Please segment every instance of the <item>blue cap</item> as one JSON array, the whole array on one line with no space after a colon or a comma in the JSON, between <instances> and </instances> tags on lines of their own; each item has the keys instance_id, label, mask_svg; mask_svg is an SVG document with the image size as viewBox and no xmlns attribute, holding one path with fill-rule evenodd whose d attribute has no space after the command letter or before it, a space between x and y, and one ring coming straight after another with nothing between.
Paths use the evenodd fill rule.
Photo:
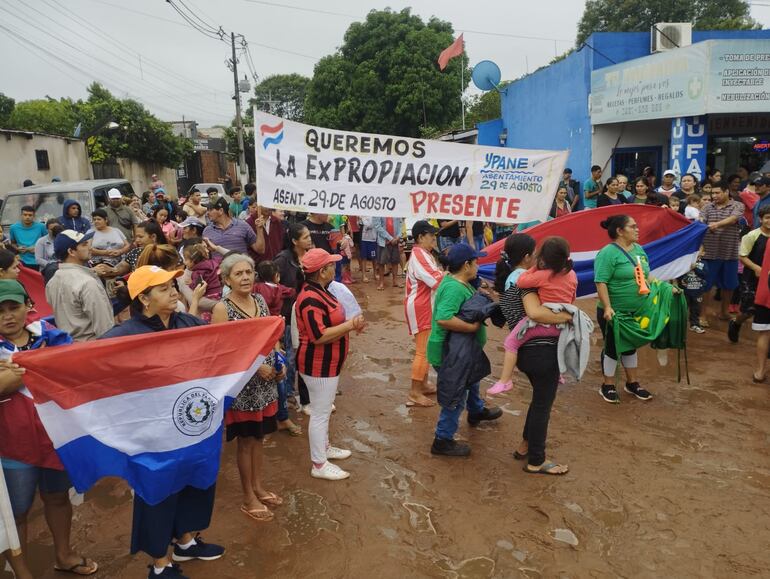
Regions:
<instances>
[{"instance_id":1,"label":"blue cap","mask_svg":"<svg viewBox=\"0 0 770 579\"><path fill-rule=\"evenodd\" d=\"M92 239L95 232L91 231L85 234L82 234L73 230L67 229L58 234L54 240L54 252L59 259L65 259L68 250L76 248L79 244L84 243Z\"/></svg>"},{"instance_id":2,"label":"blue cap","mask_svg":"<svg viewBox=\"0 0 770 579\"><path fill-rule=\"evenodd\" d=\"M464 243L457 243L451 247L447 255L446 260L449 266L458 266L464 263L488 255L484 252L479 252L473 249L468 245Z\"/></svg>"}]
</instances>

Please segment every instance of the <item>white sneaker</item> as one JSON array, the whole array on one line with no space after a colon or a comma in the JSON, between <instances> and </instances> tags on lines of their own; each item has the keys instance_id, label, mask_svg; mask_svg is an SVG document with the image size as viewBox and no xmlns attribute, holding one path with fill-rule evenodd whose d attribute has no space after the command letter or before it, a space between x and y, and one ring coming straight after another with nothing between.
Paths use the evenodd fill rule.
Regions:
<instances>
[{"instance_id":1,"label":"white sneaker","mask_svg":"<svg viewBox=\"0 0 770 579\"><path fill-rule=\"evenodd\" d=\"M352 454L350 450L337 448L338 447L329 446L326 450L327 460L340 460L344 459L349 458Z\"/></svg>"},{"instance_id":2,"label":"white sneaker","mask_svg":"<svg viewBox=\"0 0 770 579\"><path fill-rule=\"evenodd\" d=\"M309 404L305 405L301 405L301 412L308 416L312 415L311 414L311 412L310 405Z\"/></svg>"},{"instance_id":3,"label":"white sneaker","mask_svg":"<svg viewBox=\"0 0 770 579\"><path fill-rule=\"evenodd\" d=\"M327 461L321 468L311 467L311 476L315 478L319 478L333 481L347 479L350 475L350 473L346 472L335 465Z\"/></svg>"}]
</instances>

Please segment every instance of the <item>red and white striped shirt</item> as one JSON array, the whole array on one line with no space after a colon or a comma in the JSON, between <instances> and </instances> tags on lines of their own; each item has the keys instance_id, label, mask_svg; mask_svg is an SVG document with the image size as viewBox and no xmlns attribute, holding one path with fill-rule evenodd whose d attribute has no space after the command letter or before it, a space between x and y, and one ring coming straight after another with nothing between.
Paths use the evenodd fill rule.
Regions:
<instances>
[{"instance_id":1,"label":"red and white striped shirt","mask_svg":"<svg viewBox=\"0 0 770 579\"><path fill-rule=\"evenodd\" d=\"M434 291L438 286L444 275L429 252L418 246L414 246L408 263L406 275L405 306L405 315L410 335L414 335L421 331L431 329L431 323Z\"/></svg>"}]
</instances>

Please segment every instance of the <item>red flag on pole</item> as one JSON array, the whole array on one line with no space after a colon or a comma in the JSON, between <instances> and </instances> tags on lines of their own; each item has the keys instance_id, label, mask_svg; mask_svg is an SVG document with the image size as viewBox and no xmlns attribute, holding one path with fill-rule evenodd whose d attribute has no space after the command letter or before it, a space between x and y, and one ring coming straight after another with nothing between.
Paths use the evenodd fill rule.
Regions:
<instances>
[{"instance_id":1,"label":"red flag on pole","mask_svg":"<svg viewBox=\"0 0 770 579\"><path fill-rule=\"evenodd\" d=\"M439 69L444 71L450 59L461 55L464 47L463 34L461 33L460 35L452 44L442 51L438 59Z\"/></svg>"}]
</instances>

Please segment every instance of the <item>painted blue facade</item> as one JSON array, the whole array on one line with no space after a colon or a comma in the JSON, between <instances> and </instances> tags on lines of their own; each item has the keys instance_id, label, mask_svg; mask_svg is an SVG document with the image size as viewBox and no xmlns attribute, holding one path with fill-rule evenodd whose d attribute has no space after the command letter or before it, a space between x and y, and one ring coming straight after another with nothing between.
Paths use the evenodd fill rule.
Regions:
<instances>
[{"instance_id":1,"label":"painted blue facade","mask_svg":"<svg viewBox=\"0 0 770 579\"><path fill-rule=\"evenodd\" d=\"M477 144L485 146L501 146L500 141L500 135L503 129L503 122L501 118L476 124L478 132L477 137Z\"/></svg>"},{"instance_id":2,"label":"painted blue facade","mask_svg":"<svg viewBox=\"0 0 770 579\"><path fill-rule=\"evenodd\" d=\"M501 93L501 113L502 127L508 131L506 146L517 148L554 149L571 149L568 164L574 171L574 178L581 182L588 178L591 164L592 134L588 101L591 88L591 72L604 67L650 55L650 32L603 32L591 35L582 49L572 53L564 59L512 83ZM747 31L692 31L692 43L715 39L770 39L770 30Z\"/></svg>"}]
</instances>

